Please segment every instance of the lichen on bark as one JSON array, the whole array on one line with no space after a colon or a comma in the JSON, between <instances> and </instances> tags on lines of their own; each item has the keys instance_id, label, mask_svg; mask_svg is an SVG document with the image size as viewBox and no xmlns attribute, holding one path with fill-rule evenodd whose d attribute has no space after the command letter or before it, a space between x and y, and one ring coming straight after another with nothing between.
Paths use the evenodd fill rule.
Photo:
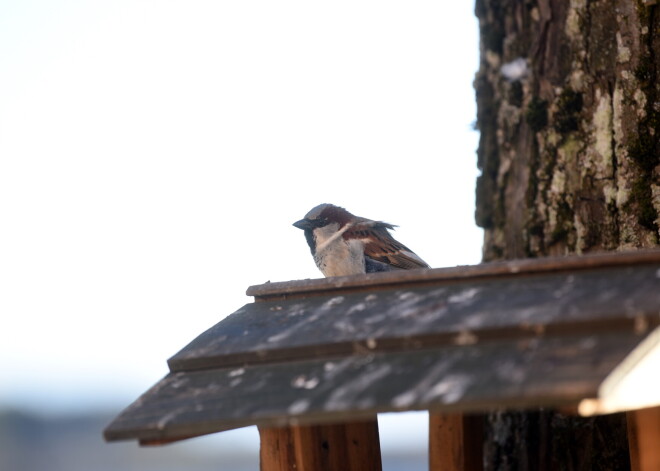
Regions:
<instances>
[{"instance_id":1,"label":"lichen on bark","mask_svg":"<svg viewBox=\"0 0 660 471\"><path fill-rule=\"evenodd\" d=\"M567 2L514 0L510 1L479 0L475 6L482 30L481 65L475 81L478 105L478 127L482 134L478 152L481 175L478 182L477 199L477 223L485 229L484 259L511 258L651 246L659 244L660 184L660 113L658 76L659 48L658 13L641 2L578 0ZM519 59L526 61L528 72L514 79L502 73L503 66Z\"/></svg>"}]
</instances>

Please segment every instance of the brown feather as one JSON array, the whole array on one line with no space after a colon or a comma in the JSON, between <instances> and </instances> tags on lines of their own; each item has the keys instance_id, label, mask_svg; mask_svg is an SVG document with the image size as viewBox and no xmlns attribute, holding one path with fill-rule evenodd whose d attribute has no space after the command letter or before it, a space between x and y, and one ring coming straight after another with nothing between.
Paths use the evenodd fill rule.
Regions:
<instances>
[{"instance_id":1,"label":"brown feather","mask_svg":"<svg viewBox=\"0 0 660 471\"><path fill-rule=\"evenodd\" d=\"M402 269L428 268L429 266L418 257L407 247L396 240L392 237L388 230L396 227L388 223L371 221L363 218L359 218L360 222L353 227L346 231L342 236L346 239L354 238L364 241L364 250L365 256L377 261Z\"/></svg>"}]
</instances>

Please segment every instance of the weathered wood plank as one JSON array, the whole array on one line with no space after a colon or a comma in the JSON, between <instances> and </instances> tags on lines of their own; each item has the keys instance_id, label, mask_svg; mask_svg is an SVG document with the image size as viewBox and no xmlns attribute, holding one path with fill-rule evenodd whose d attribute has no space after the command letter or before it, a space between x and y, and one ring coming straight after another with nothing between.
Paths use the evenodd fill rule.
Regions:
<instances>
[{"instance_id":1,"label":"weathered wood plank","mask_svg":"<svg viewBox=\"0 0 660 471\"><path fill-rule=\"evenodd\" d=\"M349 292L353 290L369 291L393 285L403 287L408 284L415 284L475 280L496 277L500 279L536 274L559 272L574 272L611 267L652 264L660 264L660 250L651 249L620 252L592 253L577 256L553 257L500 261L476 265L414 270L405 270L354 276L337 277L266 283L249 287L246 294L262 300L305 295L330 294L335 291Z\"/></svg>"},{"instance_id":2,"label":"weathered wood plank","mask_svg":"<svg viewBox=\"0 0 660 471\"><path fill-rule=\"evenodd\" d=\"M382 470L377 419L373 419L356 422L348 422L337 424L305 425L291 426L295 446L297 470L304 471L332 471L336 470L355 471L378 471Z\"/></svg>"},{"instance_id":3,"label":"weathered wood plank","mask_svg":"<svg viewBox=\"0 0 660 471\"><path fill-rule=\"evenodd\" d=\"M170 374L123 412L104 432L107 440L132 439L159 440L205 434L254 424L266 427L280 427L291 423L314 424L357 420L381 412L412 410L422 410L478 412L498 407L567 406L576 407L582 398L596 397L601 382L643 338L631 332L579 335L551 338L528 338L514 342L504 341L395 353L368 353L342 358L309 359L294 362L176 373Z\"/></svg>"},{"instance_id":4,"label":"weathered wood plank","mask_svg":"<svg viewBox=\"0 0 660 471\"><path fill-rule=\"evenodd\" d=\"M489 279L421 286L391 287L387 290L255 303L247 305L201 335L168 361L171 371L182 371L269 362L290 361L303 358L345 355L367 351L399 351L502 339L526 338L531 335L548 336L584 332L648 330L658 325L660 300L660 264L583 270L575 273L546 273L511 279Z\"/></svg>"},{"instance_id":5,"label":"weathered wood plank","mask_svg":"<svg viewBox=\"0 0 660 471\"><path fill-rule=\"evenodd\" d=\"M299 471L296 460L295 445L293 437L293 432L291 427L259 427L260 441L260 471Z\"/></svg>"},{"instance_id":6,"label":"weathered wood plank","mask_svg":"<svg viewBox=\"0 0 660 471\"><path fill-rule=\"evenodd\" d=\"M259 427L260 439L260 471L267 471L378 471L382 470L377 419L358 422L349 422L338 424L273 427Z\"/></svg>"},{"instance_id":7,"label":"weathered wood plank","mask_svg":"<svg viewBox=\"0 0 660 471\"><path fill-rule=\"evenodd\" d=\"M631 471L655 471L660 470L660 407L654 407L627 412L629 442L631 461Z\"/></svg>"},{"instance_id":8,"label":"weathered wood plank","mask_svg":"<svg viewBox=\"0 0 660 471\"><path fill-rule=\"evenodd\" d=\"M483 446L484 442L483 433L484 418L482 415L457 413L449 414L429 413L429 453L430 471L483 471Z\"/></svg>"}]
</instances>

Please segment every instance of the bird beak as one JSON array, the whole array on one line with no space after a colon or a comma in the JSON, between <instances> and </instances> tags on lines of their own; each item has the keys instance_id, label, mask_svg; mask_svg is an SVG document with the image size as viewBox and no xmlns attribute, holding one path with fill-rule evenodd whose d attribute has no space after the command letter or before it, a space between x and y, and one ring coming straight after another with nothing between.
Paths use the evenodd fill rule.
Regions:
<instances>
[{"instance_id":1,"label":"bird beak","mask_svg":"<svg viewBox=\"0 0 660 471\"><path fill-rule=\"evenodd\" d=\"M295 227L303 230L310 229L311 229L310 221L306 219L302 219L292 224Z\"/></svg>"}]
</instances>

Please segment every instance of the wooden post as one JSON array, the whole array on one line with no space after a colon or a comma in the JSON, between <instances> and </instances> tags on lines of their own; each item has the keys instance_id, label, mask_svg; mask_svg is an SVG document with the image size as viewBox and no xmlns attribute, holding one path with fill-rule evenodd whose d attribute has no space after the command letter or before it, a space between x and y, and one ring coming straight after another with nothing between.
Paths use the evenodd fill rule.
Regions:
<instances>
[{"instance_id":1,"label":"wooden post","mask_svg":"<svg viewBox=\"0 0 660 471\"><path fill-rule=\"evenodd\" d=\"M630 452L631 466L631 471L655 471L660 470L660 407L654 407L628 412L627 416L628 439Z\"/></svg>"},{"instance_id":2,"label":"wooden post","mask_svg":"<svg viewBox=\"0 0 660 471\"><path fill-rule=\"evenodd\" d=\"M293 436L291 427L269 428L259 427L260 439L260 471L283 471L296 470L296 458L295 454Z\"/></svg>"},{"instance_id":3,"label":"wooden post","mask_svg":"<svg viewBox=\"0 0 660 471\"><path fill-rule=\"evenodd\" d=\"M261 443L260 458L261 462L260 471L333 471L337 470L354 471L378 471L382 470L377 420L373 419L365 421L327 425L295 426L276 428L259 428Z\"/></svg>"},{"instance_id":4,"label":"wooden post","mask_svg":"<svg viewBox=\"0 0 660 471\"><path fill-rule=\"evenodd\" d=\"M468 415L459 413L451 414L445 414L429 413L429 451L430 471L483 471L483 415Z\"/></svg>"}]
</instances>

